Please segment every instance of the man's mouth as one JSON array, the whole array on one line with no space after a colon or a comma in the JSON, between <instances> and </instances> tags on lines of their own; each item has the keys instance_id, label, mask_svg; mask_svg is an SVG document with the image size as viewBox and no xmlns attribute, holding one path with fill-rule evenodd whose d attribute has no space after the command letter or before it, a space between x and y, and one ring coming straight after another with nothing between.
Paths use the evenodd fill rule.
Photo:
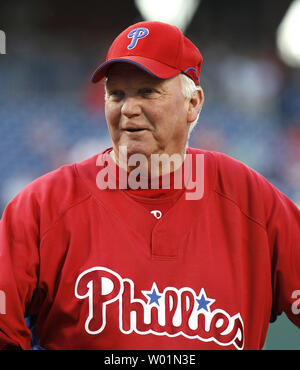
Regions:
<instances>
[{"instance_id":1,"label":"man's mouth","mask_svg":"<svg viewBox=\"0 0 300 370\"><path fill-rule=\"evenodd\" d=\"M130 132L141 132L146 130L143 128L127 128L129 129L125 129L125 131Z\"/></svg>"}]
</instances>

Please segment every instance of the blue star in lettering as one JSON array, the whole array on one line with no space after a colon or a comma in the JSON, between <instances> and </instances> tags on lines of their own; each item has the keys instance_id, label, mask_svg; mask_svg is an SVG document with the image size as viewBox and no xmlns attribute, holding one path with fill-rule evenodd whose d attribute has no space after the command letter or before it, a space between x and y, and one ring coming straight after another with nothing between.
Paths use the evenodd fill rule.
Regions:
<instances>
[{"instance_id":1,"label":"blue star in lettering","mask_svg":"<svg viewBox=\"0 0 300 370\"><path fill-rule=\"evenodd\" d=\"M214 303L215 301L215 299L213 299L207 298L204 288L202 288L199 297L199 299L196 299L197 303L198 303L198 307L197 309L198 311L202 309L208 312L210 312L210 305Z\"/></svg>"},{"instance_id":2,"label":"blue star in lettering","mask_svg":"<svg viewBox=\"0 0 300 370\"><path fill-rule=\"evenodd\" d=\"M154 282L150 291L142 291L142 292L146 297L148 299L148 303L149 305L156 304L159 306L159 300L161 297L161 295L159 295L159 292L157 287L155 283Z\"/></svg>"}]
</instances>

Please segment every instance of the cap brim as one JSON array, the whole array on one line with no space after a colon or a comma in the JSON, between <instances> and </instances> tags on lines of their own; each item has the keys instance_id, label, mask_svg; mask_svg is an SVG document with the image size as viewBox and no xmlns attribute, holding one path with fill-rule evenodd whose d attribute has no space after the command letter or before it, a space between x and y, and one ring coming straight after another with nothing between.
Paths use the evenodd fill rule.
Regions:
<instances>
[{"instance_id":1,"label":"cap brim","mask_svg":"<svg viewBox=\"0 0 300 370\"><path fill-rule=\"evenodd\" d=\"M115 63L122 62L129 63L134 65L157 78L165 79L173 77L182 72L181 71L157 61L143 57L135 56L126 56L128 57L113 59L108 61L100 65L95 71L92 77L91 82L96 83L106 76L107 73L110 66Z\"/></svg>"}]
</instances>

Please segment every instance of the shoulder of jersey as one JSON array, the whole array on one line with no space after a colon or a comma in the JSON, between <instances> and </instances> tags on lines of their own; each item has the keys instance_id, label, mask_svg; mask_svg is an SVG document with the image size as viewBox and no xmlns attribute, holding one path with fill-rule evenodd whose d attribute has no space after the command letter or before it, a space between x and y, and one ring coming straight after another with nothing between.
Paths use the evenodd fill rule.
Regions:
<instances>
[{"instance_id":1,"label":"shoulder of jersey","mask_svg":"<svg viewBox=\"0 0 300 370\"><path fill-rule=\"evenodd\" d=\"M207 158L206 164L212 167L214 172L212 175L213 180L212 185L212 191L214 191L215 195L222 198L224 202L230 202L240 209L245 215L262 224L265 224L266 208L271 208L271 204L279 192L265 177L244 163L223 153L211 151L198 151L193 148L192 153L203 152Z\"/></svg>"},{"instance_id":2,"label":"shoulder of jersey","mask_svg":"<svg viewBox=\"0 0 300 370\"><path fill-rule=\"evenodd\" d=\"M81 202L90 197L90 193L87 187L82 182L76 171L76 164L72 164L70 165L65 165L38 178L26 186L24 188L9 204L9 208L11 207L15 209L15 213L19 213L25 216L26 214L44 221L45 227L50 224L67 210L73 206ZM97 155L81 163L92 168L95 167L92 163L96 162Z\"/></svg>"}]
</instances>

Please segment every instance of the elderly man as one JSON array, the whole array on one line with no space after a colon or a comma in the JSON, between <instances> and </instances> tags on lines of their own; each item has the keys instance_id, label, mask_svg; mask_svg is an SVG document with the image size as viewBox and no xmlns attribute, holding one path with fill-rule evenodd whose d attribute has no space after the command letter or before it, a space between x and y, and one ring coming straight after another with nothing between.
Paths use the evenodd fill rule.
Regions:
<instances>
[{"instance_id":1,"label":"elderly man","mask_svg":"<svg viewBox=\"0 0 300 370\"><path fill-rule=\"evenodd\" d=\"M32 334L26 325L24 316L34 318L36 334L42 347L48 349L259 349L263 347L270 319L283 312L300 328L300 216L298 208L263 177L245 165L223 154L188 147L188 138L202 108L204 96L199 84L202 57L195 45L174 26L158 22L141 22L126 29L114 41L104 62L93 74L93 83L105 79L105 114L113 146L80 163L63 167L38 179L28 186L8 204L0 224L0 285L2 301L0 316L0 347L30 349Z\"/></svg>"}]
</instances>

